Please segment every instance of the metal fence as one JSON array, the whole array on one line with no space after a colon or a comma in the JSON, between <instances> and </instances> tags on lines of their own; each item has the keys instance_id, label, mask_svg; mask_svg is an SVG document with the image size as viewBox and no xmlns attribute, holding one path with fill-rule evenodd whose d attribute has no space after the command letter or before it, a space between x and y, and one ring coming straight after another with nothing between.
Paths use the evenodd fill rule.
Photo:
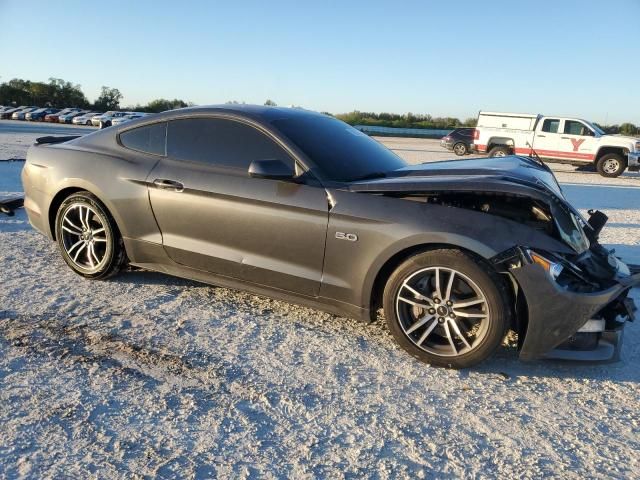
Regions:
<instances>
[{"instance_id":1,"label":"metal fence","mask_svg":"<svg viewBox=\"0 0 640 480\"><path fill-rule=\"evenodd\" d=\"M409 137L432 138L440 138L448 134L454 130L452 129L426 129L404 128L400 128L377 126L356 125L353 127L369 135L384 136Z\"/></svg>"}]
</instances>

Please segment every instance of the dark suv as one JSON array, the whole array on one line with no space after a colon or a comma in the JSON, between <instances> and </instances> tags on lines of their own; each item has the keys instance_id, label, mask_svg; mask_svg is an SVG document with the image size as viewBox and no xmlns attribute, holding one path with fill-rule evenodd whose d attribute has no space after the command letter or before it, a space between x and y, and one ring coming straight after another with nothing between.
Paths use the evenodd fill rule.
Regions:
<instances>
[{"instance_id":1,"label":"dark suv","mask_svg":"<svg viewBox=\"0 0 640 480\"><path fill-rule=\"evenodd\" d=\"M473 143L475 131L475 128L457 128L441 139L441 146L453 152L458 156L462 156L473 151Z\"/></svg>"}]
</instances>

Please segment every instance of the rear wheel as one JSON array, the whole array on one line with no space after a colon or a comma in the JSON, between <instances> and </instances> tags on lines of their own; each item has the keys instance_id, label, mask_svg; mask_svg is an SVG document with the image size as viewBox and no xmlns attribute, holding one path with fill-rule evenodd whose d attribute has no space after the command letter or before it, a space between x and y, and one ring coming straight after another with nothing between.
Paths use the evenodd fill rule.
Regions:
<instances>
[{"instance_id":1,"label":"rear wheel","mask_svg":"<svg viewBox=\"0 0 640 480\"><path fill-rule=\"evenodd\" d=\"M401 347L420 360L436 366L459 368L470 367L488 358L500 344L508 328L509 312L506 289L498 274L475 258L460 251L447 249L430 251L413 256L400 265L391 276L384 291L384 312L389 329Z\"/></svg>"},{"instance_id":2,"label":"rear wheel","mask_svg":"<svg viewBox=\"0 0 640 480\"><path fill-rule=\"evenodd\" d=\"M454 145L453 150L456 155L460 156L464 156L468 151L467 147L463 142L459 142Z\"/></svg>"},{"instance_id":3,"label":"rear wheel","mask_svg":"<svg viewBox=\"0 0 640 480\"><path fill-rule=\"evenodd\" d=\"M56 238L63 258L73 271L87 278L94 279L104 279L116 274L124 265L126 257L122 238L113 219L107 210L95 196L88 192L78 192L69 196L60 206L57 213L55 227Z\"/></svg>"},{"instance_id":4,"label":"rear wheel","mask_svg":"<svg viewBox=\"0 0 640 480\"><path fill-rule=\"evenodd\" d=\"M506 146L497 146L492 148L489 152L488 156L491 157L503 157L507 156L511 154L511 150Z\"/></svg>"},{"instance_id":5,"label":"rear wheel","mask_svg":"<svg viewBox=\"0 0 640 480\"><path fill-rule=\"evenodd\" d=\"M627 166L627 161L621 154L611 153L602 156L598 159L596 167L601 176L608 177L617 177L623 173Z\"/></svg>"}]
</instances>

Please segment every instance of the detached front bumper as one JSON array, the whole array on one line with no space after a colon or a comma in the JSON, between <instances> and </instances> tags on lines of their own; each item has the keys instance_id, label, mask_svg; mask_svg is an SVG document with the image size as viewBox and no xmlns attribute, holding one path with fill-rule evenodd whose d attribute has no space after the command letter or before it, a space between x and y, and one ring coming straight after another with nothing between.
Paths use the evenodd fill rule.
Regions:
<instances>
[{"instance_id":1,"label":"detached front bumper","mask_svg":"<svg viewBox=\"0 0 640 480\"><path fill-rule=\"evenodd\" d=\"M631 171L640 171L640 152L632 152L628 153L628 169Z\"/></svg>"},{"instance_id":2,"label":"detached front bumper","mask_svg":"<svg viewBox=\"0 0 640 480\"><path fill-rule=\"evenodd\" d=\"M518 307L520 359L527 360L546 358L592 361L613 361L618 360L625 322L634 320L635 303L627 296L631 288L640 284L640 273L618 279L614 285L604 290L590 293L581 293L567 290L556 283L544 269L536 263L512 262L508 269L523 294L519 298L524 300Z\"/></svg>"}]
</instances>

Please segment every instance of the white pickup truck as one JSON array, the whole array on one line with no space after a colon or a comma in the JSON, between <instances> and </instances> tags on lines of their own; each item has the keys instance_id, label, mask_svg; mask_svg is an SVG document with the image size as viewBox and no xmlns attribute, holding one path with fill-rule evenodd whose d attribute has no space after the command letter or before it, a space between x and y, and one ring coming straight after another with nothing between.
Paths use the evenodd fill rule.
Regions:
<instances>
[{"instance_id":1,"label":"white pickup truck","mask_svg":"<svg viewBox=\"0 0 640 480\"><path fill-rule=\"evenodd\" d=\"M526 155L537 154L540 158L569 163L594 163L599 173L606 177L616 177L623 173L627 167L634 172L640 170L640 138L606 134L596 125L581 119L555 116L544 116L537 114L528 114L485 112L480 111L478 117L477 126L474 135L474 149L481 153L487 152L490 157L518 154Z\"/></svg>"}]
</instances>

